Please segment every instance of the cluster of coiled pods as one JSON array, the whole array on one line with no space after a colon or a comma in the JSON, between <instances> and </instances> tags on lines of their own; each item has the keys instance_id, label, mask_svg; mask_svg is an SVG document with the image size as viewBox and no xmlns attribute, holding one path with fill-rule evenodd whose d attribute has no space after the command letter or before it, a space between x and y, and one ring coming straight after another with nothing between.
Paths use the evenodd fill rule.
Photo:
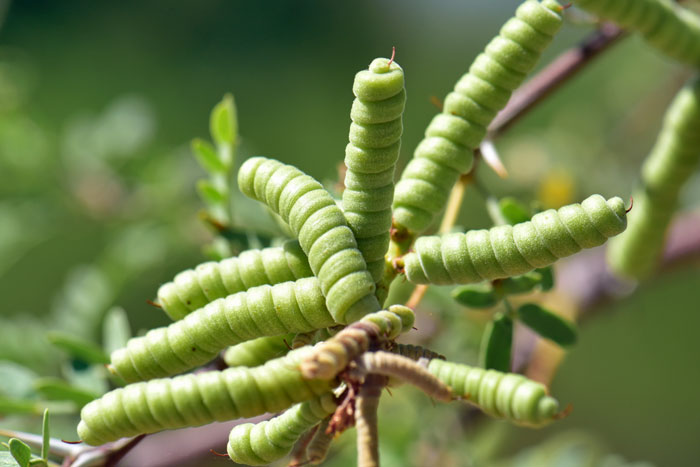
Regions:
<instances>
[{"instance_id":1,"label":"cluster of coiled pods","mask_svg":"<svg viewBox=\"0 0 700 467\"><path fill-rule=\"evenodd\" d=\"M439 401L465 399L492 415L535 427L554 420L560 407L543 386L520 375L456 364L428 349L393 342L414 326L413 310L398 304L384 308L377 284L387 275L401 275L413 284L461 284L510 277L549 265L559 259L602 244L625 230L628 214L622 199L593 195L580 203L538 213L528 222L460 233L419 237L405 255L388 258L391 227L418 234L426 229L442 208L457 177L471 169L473 153L486 134L488 125L533 68L562 23L562 6L554 0L525 0L445 99L443 112L434 118L394 190L394 171L399 154L405 96L403 69L392 59L378 58L355 76L349 140L345 155L347 172L342 200L336 200L319 182L292 166L260 156L246 160L237 176L242 193L263 203L286 223L297 238L277 247L246 251L237 257L205 263L179 274L158 291L158 302L175 322L134 339L111 355L110 369L130 385L109 392L83 408L78 433L84 442L97 445L133 435L283 411L269 421L235 426L229 438L227 453L235 461L259 466L285 456L303 433L316 428L307 457L312 464L322 459L333 435L334 414L354 386L374 374L412 384ZM698 153L686 149L700 144L700 87L695 80L683 90L670 110L660 140L645 167L644 187L636 202L643 214L674 204L687 167L697 163ZM641 31L650 42L683 61L697 64L700 45L698 19L672 9L662 1L577 1L584 8ZM612 252L620 258L639 257L646 238L659 235L660 223L633 219L631 232ZM181 374L214 359L224 349L228 370ZM621 270L641 269L618 258ZM680 33L667 24L683 23ZM653 21L665 26L650 30Z\"/></svg>"}]
</instances>

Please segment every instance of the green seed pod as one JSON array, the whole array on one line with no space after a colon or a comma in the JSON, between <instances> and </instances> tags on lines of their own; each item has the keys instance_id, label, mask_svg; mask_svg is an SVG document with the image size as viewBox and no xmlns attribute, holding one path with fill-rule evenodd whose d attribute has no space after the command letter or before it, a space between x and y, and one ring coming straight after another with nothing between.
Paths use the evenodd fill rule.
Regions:
<instances>
[{"instance_id":1,"label":"green seed pod","mask_svg":"<svg viewBox=\"0 0 700 467\"><path fill-rule=\"evenodd\" d=\"M543 425L553 420L558 411L558 402L553 398L547 395L545 386L530 380L521 375L510 373L504 373L435 359L430 361L428 370L440 380L450 387L454 396L465 398L492 416L508 419L520 424L535 426Z\"/></svg>"},{"instance_id":2,"label":"green seed pod","mask_svg":"<svg viewBox=\"0 0 700 467\"><path fill-rule=\"evenodd\" d=\"M336 324L325 306L318 280L312 277L271 286L264 285L217 300L166 327L153 329L144 336L130 339L126 347L115 351L111 355L111 369L128 382L144 380L177 374L205 363L214 358L219 351L229 346L261 337L311 331Z\"/></svg>"},{"instance_id":3,"label":"green seed pod","mask_svg":"<svg viewBox=\"0 0 700 467\"><path fill-rule=\"evenodd\" d=\"M361 320L348 326L329 339L315 346L313 351L302 363L301 370L305 377L331 379L346 367L349 362L367 350L371 344L381 339L393 340L401 333L411 329L415 320L415 315L410 308L399 305L392 305L389 309L367 315Z\"/></svg>"},{"instance_id":4,"label":"green seed pod","mask_svg":"<svg viewBox=\"0 0 700 467\"><path fill-rule=\"evenodd\" d=\"M626 213L624 203L618 196L606 201L601 195L592 195L580 204L571 204L556 210L551 209L534 215L531 220L514 226L504 225L494 227L489 230L473 230L465 234L457 233L440 236L424 236L415 241L414 251L403 257L406 276L410 282L420 284L458 284L471 283L519 275L552 264L558 259L574 254L584 248L591 248L603 244L607 239L624 231L626 224Z\"/></svg>"},{"instance_id":5,"label":"green seed pod","mask_svg":"<svg viewBox=\"0 0 700 467\"><path fill-rule=\"evenodd\" d=\"M295 405L282 414L270 420L261 422L256 424L248 423L235 426L230 433L227 451L231 460L239 464L254 465L266 465L285 456L290 453L296 440L306 431L334 412L337 406L334 397L330 392L314 399Z\"/></svg>"},{"instance_id":6,"label":"green seed pod","mask_svg":"<svg viewBox=\"0 0 700 467\"><path fill-rule=\"evenodd\" d=\"M329 193L315 180L294 167L269 159L258 157L245 161L238 174L238 183L242 192L252 198L263 202L286 221L298 237L300 245L307 256L313 273L318 277L326 300L326 304L336 322L345 324L359 319L366 314L378 310L380 306L374 294L375 285L343 213Z\"/></svg>"},{"instance_id":7,"label":"green seed pod","mask_svg":"<svg viewBox=\"0 0 700 467\"><path fill-rule=\"evenodd\" d=\"M477 57L467 73L459 80L454 89L445 99L443 112L435 117L426 130L426 136L416 149L413 158L406 167L396 188L394 204L394 220L396 224L417 233L426 229L438 213L444 208L451 189L461 173L466 173L472 168L473 152L480 144L492 119L506 104L511 94L523 81L525 77L534 67L541 53L550 42L562 23L562 7L552 0L542 2L527 0L516 10L515 17L507 21L498 34L487 46L483 53Z\"/></svg>"},{"instance_id":8,"label":"green seed pod","mask_svg":"<svg viewBox=\"0 0 700 467\"><path fill-rule=\"evenodd\" d=\"M290 350L289 345L295 337L296 334L284 334L286 335L262 337L231 346L225 352L223 358L225 363L230 367L242 366L247 367L252 367L261 365L271 359L280 357L286 354ZM304 347L301 345L295 348Z\"/></svg>"},{"instance_id":9,"label":"green seed pod","mask_svg":"<svg viewBox=\"0 0 700 467\"><path fill-rule=\"evenodd\" d=\"M393 198L395 165L399 155L403 113L406 96L404 88L403 69L396 63L384 58L377 58L369 65L369 69L361 71L355 76L353 91L356 97L353 103L351 113L350 141L346 149L345 163L347 170L342 202L346 218L375 282L379 281L384 271L384 256L388 249L392 214L391 207Z\"/></svg>"},{"instance_id":10,"label":"green seed pod","mask_svg":"<svg viewBox=\"0 0 700 467\"><path fill-rule=\"evenodd\" d=\"M78 433L81 439L88 444L97 445L127 437L169 429L200 425L283 410L294 404L328 392L331 388L328 381L303 379L297 365L311 350L310 346L289 352L287 356L272 360L261 366L253 368L231 368L225 370L183 375L170 379L161 379L129 385L109 392L100 398L87 404L82 410Z\"/></svg>"},{"instance_id":11,"label":"green seed pod","mask_svg":"<svg viewBox=\"0 0 700 467\"><path fill-rule=\"evenodd\" d=\"M297 241L292 240L279 247L273 247L260 250L250 250L243 252L240 256L225 259L219 262L206 262L193 269L186 270L178 274L173 281L162 285L158 291L158 302L173 320L179 320L191 312L217 299L261 285L291 281L313 275L305 255Z\"/></svg>"},{"instance_id":12,"label":"green seed pod","mask_svg":"<svg viewBox=\"0 0 700 467\"><path fill-rule=\"evenodd\" d=\"M629 226L626 232L612 242L607 253L607 259L613 271L622 276L638 279L644 278L651 274L663 250L666 231L677 205L680 190L696 168L700 159L700 80L695 76L678 94L667 111L662 129L656 143L643 167L642 174L642 187L634 193L634 207L630 214Z\"/></svg>"},{"instance_id":13,"label":"green seed pod","mask_svg":"<svg viewBox=\"0 0 700 467\"><path fill-rule=\"evenodd\" d=\"M614 22L625 28L639 32L648 43L666 55L684 63L695 66L700 66L700 19L695 13L667 0L575 0L576 5L600 17Z\"/></svg>"}]
</instances>

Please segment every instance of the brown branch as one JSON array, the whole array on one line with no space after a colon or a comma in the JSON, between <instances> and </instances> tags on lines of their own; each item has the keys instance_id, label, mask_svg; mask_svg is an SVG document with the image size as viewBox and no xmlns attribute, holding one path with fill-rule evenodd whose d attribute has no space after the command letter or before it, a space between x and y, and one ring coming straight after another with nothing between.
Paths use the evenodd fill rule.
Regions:
<instances>
[{"instance_id":1,"label":"brown branch","mask_svg":"<svg viewBox=\"0 0 700 467\"><path fill-rule=\"evenodd\" d=\"M492 139L500 135L563 84L571 78L591 61L618 41L625 34L622 30L611 23L604 23L599 30L592 34L577 46L564 52L515 92L506 106L495 118L489 126L488 136Z\"/></svg>"}]
</instances>

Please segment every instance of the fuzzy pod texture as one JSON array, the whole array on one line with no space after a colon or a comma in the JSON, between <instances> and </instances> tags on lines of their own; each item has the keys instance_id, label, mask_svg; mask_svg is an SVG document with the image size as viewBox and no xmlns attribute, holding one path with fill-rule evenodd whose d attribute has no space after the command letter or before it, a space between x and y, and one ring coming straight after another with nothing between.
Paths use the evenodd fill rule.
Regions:
<instances>
[{"instance_id":1,"label":"fuzzy pod texture","mask_svg":"<svg viewBox=\"0 0 700 467\"><path fill-rule=\"evenodd\" d=\"M239 464L254 465L266 465L287 455L291 452L294 444L305 432L334 412L337 406L334 397L330 392L294 406L275 418L255 424L248 423L235 426L230 433L227 451L231 460Z\"/></svg>"},{"instance_id":2,"label":"fuzzy pod texture","mask_svg":"<svg viewBox=\"0 0 700 467\"><path fill-rule=\"evenodd\" d=\"M243 194L264 203L284 219L298 237L300 245L307 256L313 273L319 280L329 310L337 323L346 324L357 320L366 314L381 309L375 294L375 284L361 253L357 248L357 243L342 211L321 184L295 167L270 159L256 157L247 160L242 166L238 174L238 184Z\"/></svg>"},{"instance_id":3,"label":"fuzzy pod texture","mask_svg":"<svg viewBox=\"0 0 700 467\"><path fill-rule=\"evenodd\" d=\"M445 356L436 352L421 346L410 344L394 343L390 350L393 353L416 360L424 359L431 360L435 358L446 360Z\"/></svg>"},{"instance_id":4,"label":"fuzzy pod texture","mask_svg":"<svg viewBox=\"0 0 700 467\"><path fill-rule=\"evenodd\" d=\"M174 280L161 286L157 294L159 303L171 319L180 320L190 313L217 299L258 286L266 284L270 285L313 276L306 257L297 241L291 240L278 247L272 247L259 250L248 250L235 257L228 258L218 262L211 261L200 264L196 268L186 270L175 276Z\"/></svg>"},{"instance_id":5,"label":"fuzzy pod texture","mask_svg":"<svg viewBox=\"0 0 700 467\"><path fill-rule=\"evenodd\" d=\"M261 365L269 360L283 356L290 350L289 345L297 334L286 334L278 336L270 336L262 337L231 346L224 353L223 358L225 363L230 367L242 366L247 367L252 367ZM295 348L303 347L304 345L300 345ZM308 341L305 345L310 344Z\"/></svg>"},{"instance_id":6,"label":"fuzzy pod texture","mask_svg":"<svg viewBox=\"0 0 700 467\"><path fill-rule=\"evenodd\" d=\"M384 257L388 249L390 239L389 232L391 225L395 166L399 156L401 135L403 130L402 119L406 97L403 70L397 63L385 58L376 58L367 69L356 73L352 90L356 97L352 106L349 139L345 155L346 175L342 203L346 218L375 282L379 282L384 271Z\"/></svg>"},{"instance_id":7,"label":"fuzzy pod texture","mask_svg":"<svg viewBox=\"0 0 700 467\"><path fill-rule=\"evenodd\" d=\"M700 19L697 14L669 0L574 0L576 5L600 17L614 22L624 28L637 32L642 35L647 42L664 54L676 60L696 67L700 66Z\"/></svg>"},{"instance_id":8,"label":"fuzzy pod texture","mask_svg":"<svg viewBox=\"0 0 700 467\"><path fill-rule=\"evenodd\" d=\"M647 278L653 271L664 248L666 232L678 203L679 193L685 183L697 167L700 160L700 80L695 76L677 95L666 113L663 125L655 145L643 166L641 186L633 195L634 203L633 208L629 215L629 225L625 233L612 241L607 252L607 258L612 270L619 275L635 279Z\"/></svg>"},{"instance_id":9,"label":"fuzzy pod texture","mask_svg":"<svg viewBox=\"0 0 700 467\"><path fill-rule=\"evenodd\" d=\"M302 363L301 370L305 377L331 379L346 367L350 361L369 349L370 345L382 339L394 340L398 335L411 329L415 321L415 314L410 308L400 305L394 305L384 310L367 315L361 320L348 326L329 339L318 344Z\"/></svg>"},{"instance_id":10,"label":"fuzzy pod texture","mask_svg":"<svg viewBox=\"0 0 700 467\"><path fill-rule=\"evenodd\" d=\"M545 386L521 375L490 370L435 359L430 361L428 370L440 380L451 388L452 394L456 397L463 397L483 410L493 416L506 419L523 425L540 426L552 421L559 411L559 404L555 399L547 395Z\"/></svg>"},{"instance_id":11,"label":"fuzzy pod texture","mask_svg":"<svg viewBox=\"0 0 700 467\"><path fill-rule=\"evenodd\" d=\"M178 376L170 379L159 379L133 384L113 390L82 408L78 432L81 440L91 445L99 445L122 438L169 429L202 425L216 421L223 421L258 415L267 412L276 412L330 391L329 381L303 379L298 367L301 359L312 350L309 346L291 352L287 355L254 368L237 368Z\"/></svg>"},{"instance_id":12,"label":"fuzzy pod texture","mask_svg":"<svg viewBox=\"0 0 700 467\"><path fill-rule=\"evenodd\" d=\"M534 67L542 53L562 24L561 7L555 0L527 0L518 7L514 16L504 24L499 33L475 59L468 72L460 78L452 92L446 96L442 112L433 119L426 130L425 137L416 148L413 158L404 170L395 190L394 209L394 223L416 233L422 232L445 207L450 191L460 175L469 171L473 163L473 151L478 148L487 131L487 127L496 115L507 103L513 90L517 88Z\"/></svg>"},{"instance_id":13,"label":"fuzzy pod texture","mask_svg":"<svg viewBox=\"0 0 700 467\"><path fill-rule=\"evenodd\" d=\"M439 236L425 236L418 239L414 246L414 251L403 256L405 275L410 282L420 284L465 284L519 275L552 264L558 259L577 253L582 249L602 245L607 239L624 231L626 226L626 214L624 202L618 196L607 200L599 195L592 195L582 202L538 213L529 221L514 225L503 225L494 227L489 230L473 230L466 233L456 233Z\"/></svg>"},{"instance_id":14,"label":"fuzzy pod texture","mask_svg":"<svg viewBox=\"0 0 700 467\"><path fill-rule=\"evenodd\" d=\"M306 457L311 465L319 465L324 461L327 455L334 437L334 433L330 433L328 429L330 421L330 417L326 417L320 424L309 444L306 449Z\"/></svg>"},{"instance_id":15,"label":"fuzzy pod texture","mask_svg":"<svg viewBox=\"0 0 700 467\"><path fill-rule=\"evenodd\" d=\"M378 351L376 352L366 352L357 358L355 361L358 367L358 371L365 373L378 374L397 379L402 382L410 384L418 388L432 398L440 401L447 402L452 401L452 394L450 388L443 382L438 379L424 367L411 358L384 351Z\"/></svg>"},{"instance_id":16,"label":"fuzzy pod texture","mask_svg":"<svg viewBox=\"0 0 700 467\"><path fill-rule=\"evenodd\" d=\"M128 382L145 380L177 374L198 366L212 360L219 351L229 346L261 337L311 331L336 324L326 307L318 279L311 277L269 286L265 285L252 288L213 302L166 327L152 329L144 336L130 339L125 347L111 353L111 370Z\"/></svg>"}]
</instances>

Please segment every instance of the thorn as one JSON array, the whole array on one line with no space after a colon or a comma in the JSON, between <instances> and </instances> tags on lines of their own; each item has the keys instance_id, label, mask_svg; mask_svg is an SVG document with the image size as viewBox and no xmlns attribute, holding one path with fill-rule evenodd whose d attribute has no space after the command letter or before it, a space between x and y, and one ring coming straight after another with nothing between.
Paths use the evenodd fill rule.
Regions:
<instances>
[{"instance_id":1,"label":"thorn","mask_svg":"<svg viewBox=\"0 0 700 467\"><path fill-rule=\"evenodd\" d=\"M83 441L82 440L74 441L69 441L61 439L62 442L68 444L75 445L83 443Z\"/></svg>"},{"instance_id":2,"label":"thorn","mask_svg":"<svg viewBox=\"0 0 700 467\"><path fill-rule=\"evenodd\" d=\"M148 300L147 298L146 303L154 307L161 309L163 308L162 305L159 304L151 300Z\"/></svg>"},{"instance_id":3,"label":"thorn","mask_svg":"<svg viewBox=\"0 0 700 467\"><path fill-rule=\"evenodd\" d=\"M573 2L568 2L567 4L563 5L562 6L562 11L566 10L573 6Z\"/></svg>"},{"instance_id":4,"label":"thorn","mask_svg":"<svg viewBox=\"0 0 700 467\"><path fill-rule=\"evenodd\" d=\"M430 99L430 103L435 106L438 110L442 112L443 110L443 102L437 97L433 95L431 95L429 99Z\"/></svg>"},{"instance_id":5,"label":"thorn","mask_svg":"<svg viewBox=\"0 0 700 467\"><path fill-rule=\"evenodd\" d=\"M212 449L209 449L210 453L215 455L221 457L229 458L229 456L226 452L226 454L220 453Z\"/></svg>"},{"instance_id":6,"label":"thorn","mask_svg":"<svg viewBox=\"0 0 700 467\"><path fill-rule=\"evenodd\" d=\"M395 58L396 49L395 46L392 46L392 54L390 59L388 63L388 66L391 66Z\"/></svg>"},{"instance_id":7,"label":"thorn","mask_svg":"<svg viewBox=\"0 0 700 467\"><path fill-rule=\"evenodd\" d=\"M629 208L626 208L625 212L628 213L631 211L634 205L634 200L632 196L630 196L630 203Z\"/></svg>"},{"instance_id":8,"label":"thorn","mask_svg":"<svg viewBox=\"0 0 700 467\"><path fill-rule=\"evenodd\" d=\"M418 328L414 326L412 326L412 330L418 331Z\"/></svg>"},{"instance_id":9,"label":"thorn","mask_svg":"<svg viewBox=\"0 0 700 467\"><path fill-rule=\"evenodd\" d=\"M502 179L508 178L509 175L507 170L502 162L500 157L492 141L487 139L482 142L480 147L480 151L483 161Z\"/></svg>"},{"instance_id":10,"label":"thorn","mask_svg":"<svg viewBox=\"0 0 700 467\"><path fill-rule=\"evenodd\" d=\"M288 350L292 350L292 345L291 347L289 343L288 343L286 338L283 338L283 341L285 345L288 349Z\"/></svg>"}]
</instances>

